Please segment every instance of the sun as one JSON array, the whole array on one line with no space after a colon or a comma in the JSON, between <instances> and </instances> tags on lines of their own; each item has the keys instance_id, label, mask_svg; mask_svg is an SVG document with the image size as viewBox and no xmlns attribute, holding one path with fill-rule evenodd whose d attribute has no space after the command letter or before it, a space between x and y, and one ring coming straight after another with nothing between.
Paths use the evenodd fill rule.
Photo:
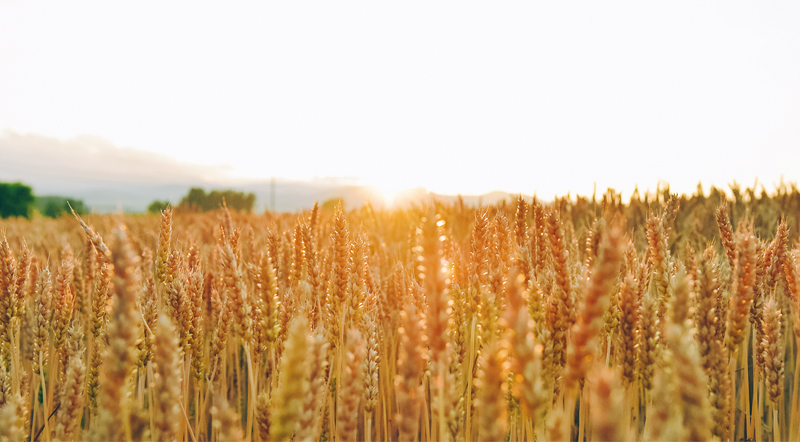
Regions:
<instances>
[{"instance_id":1,"label":"sun","mask_svg":"<svg viewBox=\"0 0 800 442\"><path fill-rule=\"evenodd\" d=\"M387 207L394 207L398 202L403 193L411 189L411 186L398 180L394 180L385 178L374 178L369 180L369 186L381 200L382 203Z\"/></svg>"}]
</instances>

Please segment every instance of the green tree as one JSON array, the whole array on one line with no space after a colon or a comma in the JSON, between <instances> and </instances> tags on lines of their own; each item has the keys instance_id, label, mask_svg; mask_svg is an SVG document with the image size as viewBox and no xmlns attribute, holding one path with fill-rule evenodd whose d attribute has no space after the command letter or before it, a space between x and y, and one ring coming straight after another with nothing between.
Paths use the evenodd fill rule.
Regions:
<instances>
[{"instance_id":1,"label":"green tree","mask_svg":"<svg viewBox=\"0 0 800 442\"><path fill-rule=\"evenodd\" d=\"M189 192L180 202L179 207L185 209L204 212L220 208L224 201L228 208L240 211L252 211L255 200L255 194L240 192L232 190L213 190L207 194L203 188L191 188Z\"/></svg>"},{"instance_id":2,"label":"green tree","mask_svg":"<svg viewBox=\"0 0 800 442\"><path fill-rule=\"evenodd\" d=\"M0 218L17 217L24 217L29 218L33 212L35 197L32 191L32 188L16 181L15 183L0 183Z\"/></svg>"},{"instance_id":3,"label":"green tree","mask_svg":"<svg viewBox=\"0 0 800 442\"><path fill-rule=\"evenodd\" d=\"M343 208L344 206L344 200L341 198L332 198L327 200L322 203L321 207L323 210L327 210L334 211L340 204Z\"/></svg>"},{"instance_id":4,"label":"green tree","mask_svg":"<svg viewBox=\"0 0 800 442\"><path fill-rule=\"evenodd\" d=\"M188 194L179 202L179 207L195 211L204 211L209 210L205 208L207 197L205 190L201 188L191 188Z\"/></svg>"},{"instance_id":5,"label":"green tree","mask_svg":"<svg viewBox=\"0 0 800 442\"><path fill-rule=\"evenodd\" d=\"M149 212L147 213L159 213L164 210L171 205L169 201L160 201L156 200L151 203L148 207L147 211Z\"/></svg>"},{"instance_id":6,"label":"green tree","mask_svg":"<svg viewBox=\"0 0 800 442\"><path fill-rule=\"evenodd\" d=\"M70 214L70 206L79 215L85 215L89 213L89 210L82 200L67 197L57 196L41 196L36 198L36 206L40 213L44 216L53 218L57 218L65 214Z\"/></svg>"}]
</instances>

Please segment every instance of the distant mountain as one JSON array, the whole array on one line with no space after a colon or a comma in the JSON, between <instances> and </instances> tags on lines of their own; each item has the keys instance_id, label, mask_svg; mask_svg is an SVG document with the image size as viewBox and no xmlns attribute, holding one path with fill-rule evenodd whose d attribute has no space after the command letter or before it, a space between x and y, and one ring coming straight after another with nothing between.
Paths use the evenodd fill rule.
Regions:
<instances>
[{"instance_id":1,"label":"distant mountain","mask_svg":"<svg viewBox=\"0 0 800 442\"><path fill-rule=\"evenodd\" d=\"M505 201L511 204L519 195L500 191L496 191L485 194L477 195L446 195L429 192L423 188L416 188L402 193L395 200L394 204L400 206L408 206L433 200L440 201L451 204L457 202L460 198L465 205L470 206L482 206L498 204ZM521 195L529 201L532 195Z\"/></svg>"},{"instance_id":2,"label":"distant mountain","mask_svg":"<svg viewBox=\"0 0 800 442\"><path fill-rule=\"evenodd\" d=\"M270 208L274 191L274 209L278 211L294 211L312 207L315 202L322 202L335 198L342 198L348 207L358 207L369 201L376 205L383 205L383 199L371 188L352 184L352 180L336 178L324 178L302 181L280 179L272 180L240 180L229 178L230 167L212 167L183 163L172 158L134 149L118 147L99 137L83 136L66 141L47 137L6 131L0 137L0 181L7 182L19 181L31 186L37 195L63 195L83 200L92 211L100 213L122 211L130 213L144 212L153 200L167 200L177 204L192 186L207 189L229 189L256 193L256 212ZM439 200L454 202L459 197L433 194L418 188L402 193L395 201L395 205L405 206L422 201ZM493 192L487 195L462 197L467 205L491 204L514 197L504 192Z\"/></svg>"}]
</instances>

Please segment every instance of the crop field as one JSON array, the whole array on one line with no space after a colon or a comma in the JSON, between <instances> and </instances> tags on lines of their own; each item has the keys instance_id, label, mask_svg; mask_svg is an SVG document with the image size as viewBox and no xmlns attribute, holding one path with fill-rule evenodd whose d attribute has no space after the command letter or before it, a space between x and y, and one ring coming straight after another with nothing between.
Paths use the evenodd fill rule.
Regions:
<instances>
[{"instance_id":1,"label":"crop field","mask_svg":"<svg viewBox=\"0 0 800 442\"><path fill-rule=\"evenodd\" d=\"M296 213L247 213L221 208L204 214L169 208L155 215L97 215L0 220L0 441L286 441L423 441L800 440L800 367L798 361L800 274L800 191L783 185L770 195L749 189L683 196L660 194L623 199L612 191L594 198L562 198L549 202L522 198L486 208L430 202L405 209L315 209Z\"/></svg>"}]
</instances>

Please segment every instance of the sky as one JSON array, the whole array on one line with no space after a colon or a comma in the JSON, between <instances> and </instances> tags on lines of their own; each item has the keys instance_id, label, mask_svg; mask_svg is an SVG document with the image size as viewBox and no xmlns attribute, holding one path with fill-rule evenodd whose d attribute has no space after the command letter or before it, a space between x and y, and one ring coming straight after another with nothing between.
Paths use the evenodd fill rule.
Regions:
<instances>
[{"instance_id":1,"label":"sky","mask_svg":"<svg viewBox=\"0 0 800 442\"><path fill-rule=\"evenodd\" d=\"M95 139L120 148L154 153L164 159L204 170L220 170L214 179L342 177L376 187L389 198L399 190L421 186L438 193L477 194L497 190L541 195L587 194L610 187L629 195L633 188L652 189L666 181L674 191L693 192L699 183L724 187L735 181L748 186L757 180L771 191L779 181L798 182L800 178L800 3L646 2L341 2L298 2L154 3L0 3L0 137L38 136L62 140Z\"/></svg>"}]
</instances>

